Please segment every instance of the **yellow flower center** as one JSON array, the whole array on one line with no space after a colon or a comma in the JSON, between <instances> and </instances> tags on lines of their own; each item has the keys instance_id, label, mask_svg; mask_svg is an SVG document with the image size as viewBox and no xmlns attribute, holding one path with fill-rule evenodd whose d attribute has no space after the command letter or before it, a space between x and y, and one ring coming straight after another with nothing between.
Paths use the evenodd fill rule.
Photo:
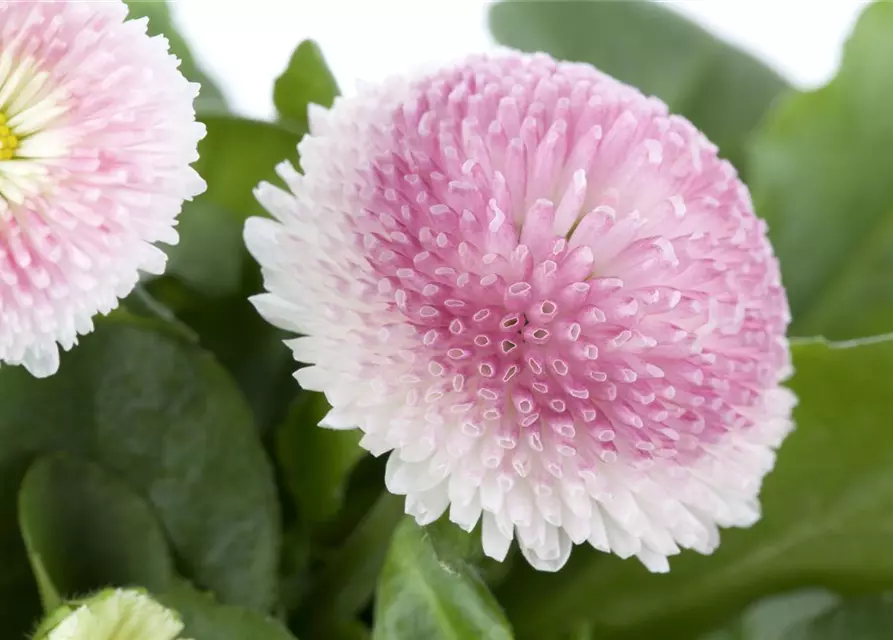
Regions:
<instances>
[{"instance_id":1,"label":"yellow flower center","mask_svg":"<svg viewBox=\"0 0 893 640\"><path fill-rule=\"evenodd\" d=\"M10 160L16 156L16 150L19 146L20 140L10 128L7 124L7 117L4 113L0 112L0 161L5 160Z\"/></svg>"},{"instance_id":2,"label":"yellow flower center","mask_svg":"<svg viewBox=\"0 0 893 640\"><path fill-rule=\"evenodd\" d=\"M21 205L29 198L41 193L53 183L53 172L46 161L65 156L68 152L70 131L62 133L57 126L68 110L69 98L67 89L54 83L47 71L43 70L35 59L30 57L14 58L11 53L0 50L0 211L6 211L9 205Z\"/></svg>"}]
</instances>

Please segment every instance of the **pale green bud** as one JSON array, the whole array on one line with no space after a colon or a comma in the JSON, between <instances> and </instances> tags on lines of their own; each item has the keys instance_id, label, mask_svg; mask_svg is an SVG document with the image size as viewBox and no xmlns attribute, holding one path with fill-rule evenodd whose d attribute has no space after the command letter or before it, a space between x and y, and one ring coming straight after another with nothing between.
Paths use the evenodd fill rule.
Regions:
<instances>
[{"instance_id":1,"label":"pale green bud","mask_svg":"<svg viewBox=\"0 0 893 640\"><path fill-rule=\"evenodd\" d=\"M49 616L39 628L33 640L180 640L180 632L185 628L176 613L162 606L142 591L130 589L110 589L84 599L68 603Z\"/></svg>"}]
</instances>

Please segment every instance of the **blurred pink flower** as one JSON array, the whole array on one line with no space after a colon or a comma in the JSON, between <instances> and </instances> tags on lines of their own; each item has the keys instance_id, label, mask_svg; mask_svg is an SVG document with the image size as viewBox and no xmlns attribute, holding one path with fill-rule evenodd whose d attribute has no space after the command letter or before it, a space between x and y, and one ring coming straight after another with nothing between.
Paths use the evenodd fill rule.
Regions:
<instances>
[{"instance_id":1,"label":"blurred pink flower","mask_svg":"<svg viewBox=\"0 0 893 640\"><path fill-rule=\"evenodd\" d=\"M406 511L425 525L449 509L449 519L469 531L482 519L483 551L502 560L514 537L533 567L555 571L567 561L573 542L639 559L652 571L667 571L667 557L685 547L709 554L718 544L718 526L748 526L758 519L760 480L773 465L775 449L791 427L792 394L780 386L791 370L785 331L790 318L776 260L736 171L688 121L588 65L559 63L546 56L476 57L416 78L392 80L312 113L312 131L299 146L303 176L286 163L278 169L292 193L262 183L256 195L277 220L249 219L244 233L249 249L262 265L268 292L252 300L270 323L304 335L288 342L297 360L311 365L295 374L304 388L324 392L333 408L322 424L335 429L360 427L363 446L377 456L390 451L385 482L392 492L406 495Z\"/></svg>"},{"instance_id":2,"label":"blurred pink flower","mask_svg":"<svg viewBox=\"0 0 893 640\"><path fill-rule=\"evenodd\" d=\"M109 312L136 285L140 271L162 273L166 256L153 242L177 243L174 225L183 200L204 191L204 183L188 164L197 159L197 142L204 134L204 126L195 122L192 103L198 87L185 81L164 39L147 37L145 20L124 22L128 8L121 2L0 2L0 362L23 364L36 376L47 376L58 369L58 345L70 349L79 335L92 331L92 315Z\"/></svg>"}]
</instances>

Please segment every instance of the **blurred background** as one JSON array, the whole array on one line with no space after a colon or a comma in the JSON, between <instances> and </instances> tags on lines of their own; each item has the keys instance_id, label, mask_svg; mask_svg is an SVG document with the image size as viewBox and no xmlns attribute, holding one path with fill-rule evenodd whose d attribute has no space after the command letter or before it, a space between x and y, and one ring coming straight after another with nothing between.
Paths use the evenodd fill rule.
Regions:
<instances>
[{"instance_id":1,"label":"blurred background","mask_svg":"<svg viewBox=\"0 0 893 640\"><path fill-rule=\"evenodd\" d=\"M355 80L376 80L421 61L445 59L491 48L495 45L486 25L486 0L287 0L251 0L253 11L245 11L242 3L181 0L172 6L181 31L190 43L201 64L218 83L236 112L246 116L270 119L275 114L269 87L285 67L296 44L307 37L317 40L344 93L352 93ZM800 89L823 85L833 74L839 61L840 48L865 3L857 0L827 0L818 8L815 2L803 0L678 0L666 3L769 64Z\"/></svg>"}]
</instances>

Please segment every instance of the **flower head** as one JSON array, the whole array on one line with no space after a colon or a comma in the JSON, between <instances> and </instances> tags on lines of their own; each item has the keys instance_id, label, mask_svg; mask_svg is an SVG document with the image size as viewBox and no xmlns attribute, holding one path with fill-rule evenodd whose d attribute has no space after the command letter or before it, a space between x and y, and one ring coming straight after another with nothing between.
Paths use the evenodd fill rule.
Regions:
<instances>
[{"instance_id":1,"label":"flower head","mask_svg":"<svg viewBox=\"0 0 893 640\"><path fill-rule=\"evenodd\" d=\"M35 640L113 640L126 638L130 640L177 640L184 626L176 615L138 590L107 590L83 601L64 606L47 620L35 636Z\"/></svg>"},{"instance_id":2,"label":"flower head","mask_svg":"<svg viewBox=\"0 0 893 640\"><path fill-rule=\"evenodd\" d=\"M204 134L204 126L195 123L192 103L198 88L183 78L163 39L147 37L145 20L125 22L127 8L122 2L0 2L0 361L23 364L37 376L49 375L58 368L58 345L71 349L79 335L92 330L91 316L109 311L136 285L140 270L156 274L164 270L165 256L152 242L176 243L175 220L183 201L201 192L205 185L188 164L197 158L197 142Z\"/></svg>"},{"instance_id":3,"label":"flower head","mask_svg":"<svg viewBox=\"0 0 893 640\"><path fill-rule=\"evenodd\" d=\"M545 571L561 568L575 543L638 558L653 571L667 570L667 557L685 547L709 554L718 543L718 526L746 526L757 520L760 479L773 466L773 450L789 430L793 396L779 386L791 369L785 331L790 318L776 260L736 171L688 121L668 114L666 106L584 64L559 63L544 55L478 57L414 78L393 80L313 113L311 133L299 145L304 176L284 164L279 171L292 193L262 184L256 195L277 220L250 219L244 232L248 246L263 267L267 291L253 300L262 315L278 326L304 335L288 342L297 360L309 364L295 375L306 389L324 391L333 409L323 422L331 428L359 427L365 434L360 444L376 455L390 451L385 480L390 491L406 495L406 510L425 525L449 509L449 519L469 531L482 519L483 549L500 560L515 537L530 564Z\"/></svg>"}]
</instances>

